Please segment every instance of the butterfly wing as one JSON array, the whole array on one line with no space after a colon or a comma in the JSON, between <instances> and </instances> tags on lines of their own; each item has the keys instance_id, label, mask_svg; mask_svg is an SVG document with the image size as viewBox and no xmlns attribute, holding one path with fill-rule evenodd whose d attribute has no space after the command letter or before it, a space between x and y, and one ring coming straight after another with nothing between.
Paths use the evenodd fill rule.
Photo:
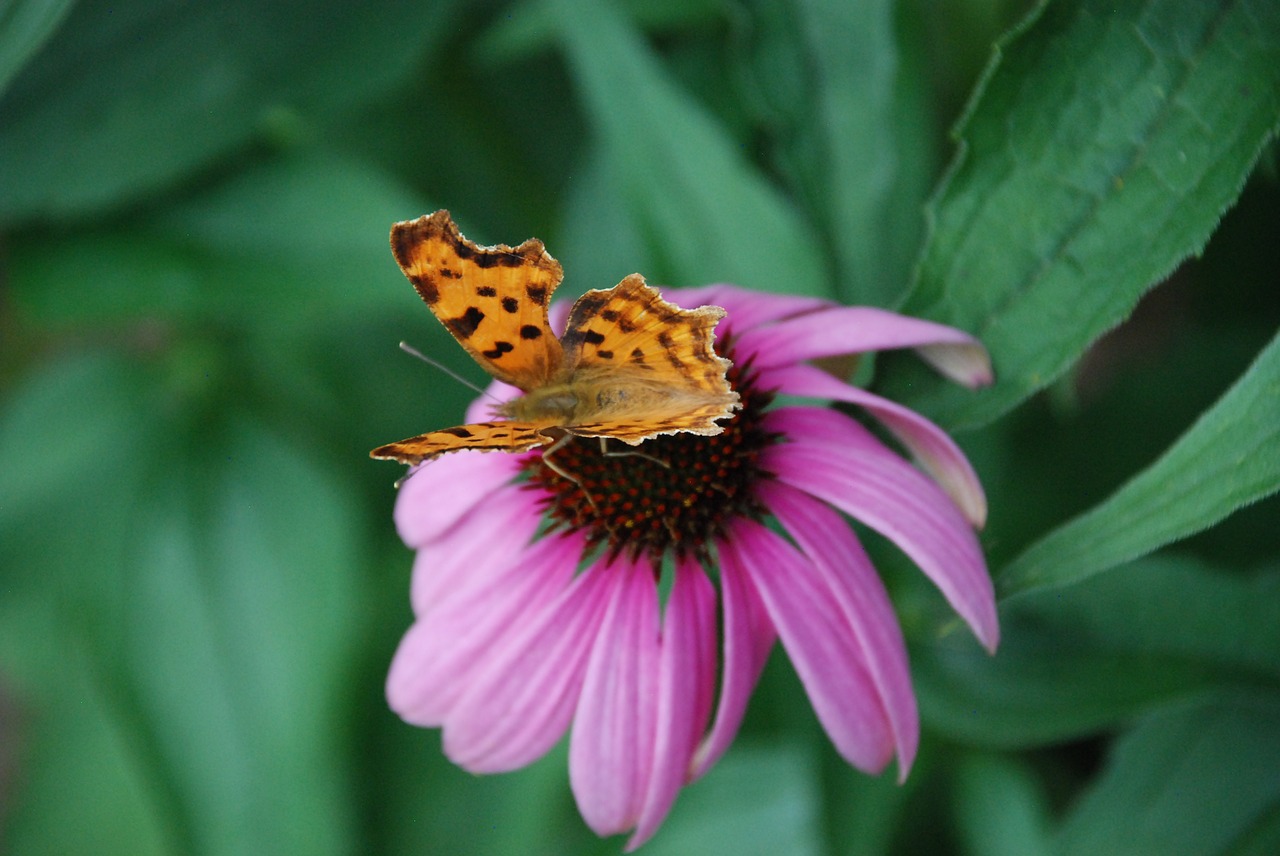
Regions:
<instances>
[{"instance_id":1,"label":"butterfly wing","mask_svg":"<svg viewBox=\"0 0 1280 856\"><path fill-rule=\"evenodd\" d=\"M563 277L562 265L546 252L541 240L531 239L514 248L504 245L481 247L462 236L447 210L442 209L419 219L394 224L391 233L391 247L398 264L429 308L464 348L493 377L527 391L546 384L562 365L562 347L548 325L548 308L551 296Z\"/></svg>"},{"instance_id":2,"label":"butterfly wing","mask_svg":"<svg viewBox=\"0 0 1280 856\"><path fill-rule=\"evenodd\" d=\"M634 444L658 434L682 432L717 435L723 428L716 421L728 417L740 403L726 376L732 362L714 353L714 328L726 311L713 305L687 310L667 302L637 274L630 275L613 289L589 291L574 304L562 342L565 349L565 365L572 368L573 385L582 393L591 390L590 400L602 401L599 414L590 414L566 429L580 436L609 436Z\"/></svg>"},{"instance_id":3,"label":"butterfly wing","mask_svg":"<svg viewBox=\"0 0 1280 856\"><path fill-rule=\"evenodd\" d=\"M446 453L466 449L493 451L519 452L553 443L555 437L542 433L549 427L545 424L513 421L496 421L466 425L434 431L376 448L369 453L371 458L396 460L408 464L417 464Z\"/></svg>"}]
</instances>

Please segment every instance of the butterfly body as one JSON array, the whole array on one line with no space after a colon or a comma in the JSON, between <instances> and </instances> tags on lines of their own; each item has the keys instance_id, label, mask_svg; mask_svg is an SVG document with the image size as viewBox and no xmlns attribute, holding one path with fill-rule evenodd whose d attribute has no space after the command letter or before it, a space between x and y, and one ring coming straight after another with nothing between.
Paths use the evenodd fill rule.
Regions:
<instances>
[{"instance_id":1,"label":"butterfly body","mask_svg":"<svg viewBox=\"0 0 1280 856\"><path fill-rule=\"evenodd\" d=\"M461 236L446 210L393 226L391 242L396 259L424 301L463 347L495 378L519 388L526 394L496 407L503 419L439 430L377 448L370 455L414 464L457 449L520 451L549 445L568 435L615 438L633 446L660 434L683 432L712 435L724 429L716 422L729 416L740 404L725 375L731 363L714 353L714 327L725 311L711 305L688 311L667 302L636 273L611 289L588 291L573 305L563 337L557 338L549 327L547 311L551 295L563 276L561 266L535 238L516 246L479 247Z\"/></svg>"}]
</instances>

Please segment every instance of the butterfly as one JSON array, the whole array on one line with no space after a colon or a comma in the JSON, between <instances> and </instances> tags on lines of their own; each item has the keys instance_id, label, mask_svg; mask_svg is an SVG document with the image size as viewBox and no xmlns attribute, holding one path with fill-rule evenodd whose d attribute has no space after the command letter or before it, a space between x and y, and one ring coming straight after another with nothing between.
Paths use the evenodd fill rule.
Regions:
<instances>
[{"instance_id":1,"label":"butterfly","mask_svg":"<svg viewBox=\"0 0 1280 856\"><path fill-rule=\"evenodd\" d=\"M732 363L714 353L714 329L726 311L713 305L687 310L669 303L638 274L629 275L611 289L587 291L572 307L563 337L556 338L548 322L549 300L564 276L561 264L533 237L518 246L479 246L462 236L446 209L413 220L396 223L391 230L391 248L398 264L425 303L459 343L493 378L521 389L524 395L495 407L499 419L433 431L371 450L371 457L417 464L445 453L465 449L519 452L566 442L573 437L613 438L633 446L658 435L682 432L712 436L724 431L719 423L741 405L726 376Z\"/></svg>"}]
</instances>

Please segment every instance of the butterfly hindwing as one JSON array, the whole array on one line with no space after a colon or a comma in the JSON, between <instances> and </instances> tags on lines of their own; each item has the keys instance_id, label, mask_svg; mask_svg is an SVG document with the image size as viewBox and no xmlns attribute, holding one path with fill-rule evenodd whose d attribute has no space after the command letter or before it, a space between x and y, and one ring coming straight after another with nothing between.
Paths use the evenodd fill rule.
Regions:
<instances>
[{"instance_id":1,"label":"butterfly hindwing","mask_svg":"<svg viewBox=\"0 0 1280 856\"><path fill-rule=\"evenodd\" d=\"M591 388L609 402L596 419L571 427L571 432L583 436L611 436L633 443L658 434L675 432L720 433L715 421L729 415L739 402L726 377L730 362L714 353L714 330L725 311L711 305L688 311L666 301L637 274L630 275L612 289L589 291L574 304L563 340L566 364L579 388Z\"/></svg>"},{"instance_id":2,"label":"butterfly hindwing","mask_svg":"<svg viewBox=\"0 0 1280 856\"><path fill-rule=\"evenodd\" d=\"M561 368L562 346L549 327L547 312L551 297L563 276L562 268L537 239L530 239L514 248L504 245L481 247L462 236L446 209L392 226L391 245L398 264L429 308L473 358L493 377L527 391L545 384Z\"/></svg>"},{"instance_id":3,"label":"butterfly hindwing","mask_svg":"<svg viewBox=\"0 0 1280 856\"><path fill-rule=\"evenodd\" d=\"M369 455L376 459L392 459L408 464L416 464L445 453L467 449L518 452L550 444L555 439L543 433L548 426L544 424L509 421L494 421L466 425L434 431L376 448Z\"/></svg>"}]
</instances>

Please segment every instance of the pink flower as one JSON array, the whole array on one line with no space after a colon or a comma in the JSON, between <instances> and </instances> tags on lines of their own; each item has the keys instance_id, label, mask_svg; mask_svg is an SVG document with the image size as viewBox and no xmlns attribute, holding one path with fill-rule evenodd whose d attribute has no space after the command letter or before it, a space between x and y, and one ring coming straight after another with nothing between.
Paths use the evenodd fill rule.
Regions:
<instances>
[{"instance_id":1,"label":"pink flower","mask_svg":"<svg viewBox=\"0 0 1280 856\"><path fill-rule=\"evenodd\" d=\"M971 336L950 328L876 309L838 306L819 299L761 294L721 285L665 294L682 306L713 304L726 308L717 346L736 364L730 376L744 403L719 436L671 435L648 440L636 455L603 457L595 440L572 443L556 453L559 467L578 476L571 482L546 468L537 452L518 455L459 452L422 465L402 486L395 512L403 540L416 551L411 596L415 617L394 658L386 686L390 704L408 723L443 729L444 752L472 773L492 773L520 768L547 752L572 725L568 759L571 787L585 821L601 836L631 831L630 850L654 835L683 785L706 773L731 744L775 637L781 640L835 749L854 766L874 774L897 756L900 780L906 776L917 751L919 724L903 638L884 587L844 516L854 518L893 541L932 580L988 651L998 644L998 627L992 587L975 533L987 515L982 487L962 453L945 432L914 412L845 382L806 361L909 346L946 376L970 387L991 382L987 354ZM914 457L915 467L852 418L826 406L771 406L775 394L857 405L881 423ZM474 403L469 419L484 419L488 401ZM673 575L663 604L658 587L663 574Z\"/></svg>"}]
</instances>

